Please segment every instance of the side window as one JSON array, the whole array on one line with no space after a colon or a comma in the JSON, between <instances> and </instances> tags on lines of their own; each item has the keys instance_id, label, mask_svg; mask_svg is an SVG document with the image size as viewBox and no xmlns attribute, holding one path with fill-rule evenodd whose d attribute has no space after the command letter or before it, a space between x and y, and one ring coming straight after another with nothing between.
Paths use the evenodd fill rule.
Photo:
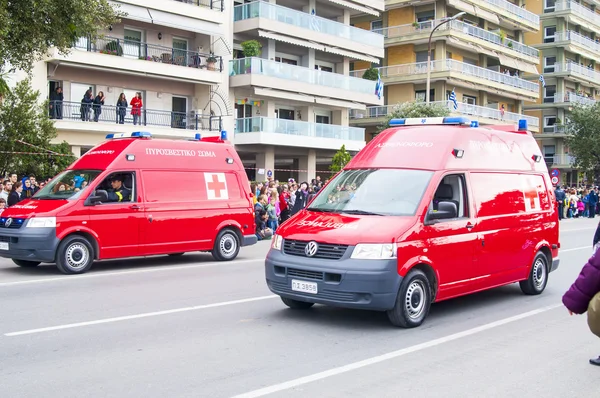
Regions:
<instances>
[{"instance_id":1,"label":"side window","mask_svg":"<svg viewBox=\"0 0 600 398\"><path fill-rule=\"evenodd\" d=\"M102 204L136 202L136 176L135 172L116 172L109 175L96 187L96 191L103 190L107 192L108 196L108 200L102 202Z\"/></svg>"},{"instance_id":2,"label":"side window","mask_svg":"<svg viewBox=\"0 0 600 398\"><path fill-rule=\"evenodd\" d=\"M469 218L469 206L466 182L464 174L454 174L445 176L440 183L437 188L429 208L436 212L437 212L442 202L454 204L456 207L456 217L451 218Z\"/></svg>"}]
</instances>

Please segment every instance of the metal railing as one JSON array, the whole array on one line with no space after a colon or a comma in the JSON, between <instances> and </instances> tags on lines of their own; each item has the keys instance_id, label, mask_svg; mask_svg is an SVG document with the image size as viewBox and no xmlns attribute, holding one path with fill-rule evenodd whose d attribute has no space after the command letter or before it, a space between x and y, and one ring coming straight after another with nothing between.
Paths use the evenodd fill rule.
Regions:
<instances>
[{"instance_id":1,"label":"metal railing","mask_svg":"<svg viewBox=\"0 0 600 398\"><path fill-rule=\"evenodd\" d=\"M461 21L455 20L441 26L438 30L442 31L447 30L452 30L463 33L500 46L509 48L517 52L534 57L539 57L539 50L508 38L503 39L497 34ZM380 29L373 29L373 32L382 34L386 38L403 37L416 34L428 33L442 20L432 20L417 23L388 27Z\"/></svg>"},{"instance_id":2,"label":"metal railing","mask_svg":"<svg viewBox=\"0 0 600 398\"><path fill-rule=\"evenodd\" d=\"M561 154L563 155L545 155L544 158L545 162L554 165L573 165L575 162L575 157L571 155L565 154Z\"/></svg>"},{"instance_id":3,"label":"metal railing","mask_svg":"<svg viewBox=\"0 0 600 398\"><path fill-rule=\"evenodd\" d=\"M451 59L431 61L431 73L448 72L457 72L465 75L487 80L517 88L533 92L539 92L539 84L518 77L509 75L484 68ZM398 76L405 76L423 74L427 74L427 62L417 62L419 63L404 64L382 67L378 69L382 78ZM361 76L366 70L351 71L350 75L355 77Z\"/></svg>"},{"instance_id":4,"label":"metal railing","mask_svg":"<svg viewBox=\"0 0 600 398\"><path fill-rule=\"evenodd\" d=\"M596 52L600 52L600 43L588 37L582 35L574 31L564 31L562 32L556 32L554 36L555 36L555 42L564 41L571 41L575 43L590 49Z\"/></svg>"},{"instance_id":5,"label":"metal railing","mask_svg":"<svg viewBox=\"0 0 600 398\"><path fill-rule=\"evenodd\" d=\"M224 0L174 0L180 2L208 8L219 11L224 11Z\"/></svg>"},{"instance_id":6,"label":"metal railing","mask_svg":"<svg viewBox=\"0 0 600 398\"><path fill-rule=\"evenodd\" d=\"M468 104L459 102L456 111L451 101L432 101L431 104L447 106L451 113L457 113L463 115L475 116L477 118L484 118L517 123L522 119L526 119L529 126L539 127L539 119L531 116L506 111L503 113L500 109ZM373 118L384 117L390 114L394 109L394 105L383 106L369 107L365 110L351 110L350 115L350 119Z\"/></svg>"},{"instance_id":7,"label":"metal railing","mask_svg":"<svg viewBox=\"0 0 600 398\"><path fill-rule=\"evenodd\" d=\"M276 118L258 117L252 117L250 118L244 118L236 119L236 134L258 132L274 133L307 137L329 138L334 139L356 141L365 141L365 129L362 128L316 123Z\"/></svg>"},{"instance_id":8,"label":"metal railing","mask_svg":"<svg viewBox=\"0 0 600 398\"><path fill-rule=\"evenodd\" d=\"M127 108L110 105L99 105L66 101L50 101L49 106L49 118L57 120L77 121L86 122L96 122L118 124L134 124L134 115L131 114L131 107ZM180 129L222 131L222 116L205 116L196 114L193 112L180 112L157 110L142 108L139 115L135 119L136 125L166 127Z\"/></svg>"},{"instance_id":9,"label":"metal railing","mask_svg":"<svg viewBox=\"0 0 600 398\"><path fill-rule=\"evenodd\" d=\"M230 61L230 75L234 76L238 74L257 74L305 83L347 90L367 94L371 94L375 95L375 90L376 82L371 80L348 76L331 72L327 72L300 66L293 65L255 57L235 59Z\"/></svg>"},{"instance_id":10,"label":"metal railing","mask_svg":"<svg viewBox=\"0 0 600 398\"><path fill-rule=\"evenodd\" d=\"M223 61L222 57L209 54L145 43L133 40L128 40L121 38L107 36L98 39L94 42L86 38L80 38L73 46L77 49L105 54L166 64L176 65L197 68L205 68L209 70L223 71Z\"/></svg>"},{"instance_id":11,"label":"metal railing","mask_svg":"<svg viewBox=\"0 0 600 398\"><path fill-rule=\"evenodd\" d=\"M573 13L578 15L584 19L600 27L600 14L596 13L590 9L574 1L568 0L558 0L555 4L554 10L548 10L548 12L555 12L571 10Z\"/></svg>"},{"instance_id":12,"label":"metal railing","mask_svg":"<svg viewBox=\"0 0 600 398\"><path fill-rule=\"evenodd\" d=\"M544 97L543 102L546 103L575 103L583 105L592 105L596 103L595 99L583 96L584 95L579 95L573 92L569 92L565 93L556 93L552 96L548 97Z\"/></svg>"},{"instance_id":13,"label":"metal railing","mask_svg":"<svg viewBox=\"0 0 600 398\"><path fill-rule=\"evenodd\" d=\"M358 28L328 19L300 11L263 1L256 1L240 5L234 7L234 21L239 21L258 17L280 22L350 40L354 42L377 47L383 47L384 43L384 38L379 34L374 33L368 30Z\"/></svg>"},{"instance_id":14,"label":"metal railing","mask_svg":"<svg viewBox=\"0 0 600 398\"><path fill-rule=\"evenodd\" d=\"M539 26L540 20L538 15L525 9L518 6L506 0L482 0L489 4L505 10L510 13L517 17L517 21L519 18L524 19Z\"/></svg>"},{"instance_id":15,"label":"metal railing","mask_svg":"<svg viewBox=\"0 0 600 398\"><path fill-rule=\"evenodd\" d=\"M554 69L553 73L559 73L564 72L581 75L590 80L596 82L600 81L600 73L594 69L572 62L568 62L561 64L554 64Z\"/></svg>"}]
</instances>

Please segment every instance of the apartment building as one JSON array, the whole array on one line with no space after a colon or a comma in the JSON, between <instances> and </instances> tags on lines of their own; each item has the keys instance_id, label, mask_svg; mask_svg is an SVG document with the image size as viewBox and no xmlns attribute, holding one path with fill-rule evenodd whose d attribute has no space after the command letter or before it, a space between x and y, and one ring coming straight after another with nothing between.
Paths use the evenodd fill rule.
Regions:
<instances>
[{"instance_id":1,"label":"apartment building","mask_svg":"<svg viewBox=\"0 0 600 398\"><path fill-rule=\"evenodd\" d=\"M354 60L378 64L384 55L384 39L381 34L351 26L351 18L360 15L368 15L376 19L384 9L384 0L292 0L248 1L236 0L233 12L234 59L229 62L229 84L235 100L235 145L246 166L251 172L250 178L265 179L265 173L279 179L292 176L301 181L313 179L317 173L324 179L330 176L328 169L334 154L343 144L348 151L357 152L365 146L365 128L349 125L349 110L366 111L367 106L379 106L385 103L375 93L376 81L350 76L350 63ZM251 58L244 55L242 43L256 39L261 45L261 53Z\"/></svg>"},{"instance_id":2,"label":"apartment building","mask_svg":"<svg viewBox=\"0 0 600 398\"><path fill-rule=\"evenodd\" d=\"M520 119L527 119L530 130L537 132L540 128L539 118L524 114L524 102L537 102L540 96L540 90L537 78L539 59L539 50L524 43L524 34L540 32L540 16L526 8L522 0L515 3L505 0L386 0L386 11L381 17L361 16L352 20L356 27L383 34L385 42L385 61L379 72L385 84L385 105L369 107L365 110L353 110L350 115L351 125L365 127L367 131L367 140L371 139L376 128L395 105L403 102L426 99L428 47L431 43L430 84L430 100L448 107L452 115L467 116L484 124L516 123ZM357 77L362 76L367 68L375 66L366 62L353 62L351 75ZM456 98L456 104L448 100L453 90ZM536 77L527 79L528 74Z\"/></svg>"},{"instance_id":3,"label":"apartment building","mask_svg":"<svg viewBox=\"0 0 600 398\"><path fill-rule=\"evenodd\" d=\"M540 119L540 128L539 143L549 168L558 169L560 173L559 177L562 183L575 184L581 182L582 177L573 167L573 159L565 143L565 130L569 116L569 110L576 104L593 104L598 98L600 87L600 41L596 32L600 32L600 13L595 9L600 3L596 1L542 0L526 3L526 9L541 16L541 28L539 32L526 33L525 38L527 43L541 51L541 64L538 72L543 76L545 85L542 89L542 95L538 101L525 105L526 113Z\"/></svg>"}]
</instances>

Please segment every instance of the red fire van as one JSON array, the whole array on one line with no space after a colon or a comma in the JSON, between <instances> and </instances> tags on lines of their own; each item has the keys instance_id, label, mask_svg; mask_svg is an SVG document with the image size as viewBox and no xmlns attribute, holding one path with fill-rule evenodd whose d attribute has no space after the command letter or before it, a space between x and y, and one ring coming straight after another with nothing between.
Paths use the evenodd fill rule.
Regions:
<instances>
[{"instance_id":1,"label":"red fire van","mask_svg":"<svg viewBox=\"0 0 600 398\"><path fill-rule=\"evenodd\" d=\"M55 263L62 273L75 274L86 272L95 260L167 254L172 256L194 251L211 251L215 260L228 261L237 257L240 247L256 243L255 226L249 183L241 161L233 146L226 139L226 132L222 132L221 137L197 137L193 140L176 140L152 139L148 133L137 132L128 134L109 134L106 141L86 153L29 200L25 200L5 210L0 217L0 256L13 259L16 264L23 267L34 267L42 262Z\"/></svg>"},{"instance_id":2,"label":"red fire van","mask_svg":"<svg viewBox=\"0 0 600 398\"><path fill-rule=\"evenodd\" d=\"M558 267L559 229L556 204L546 165L536 142L523 120L517 126L482 126L463 117L421 119L397 119L392 121L392 127L379 134L315 197L308 207L279 227L266 260L266 281L271 291L279 295L288 307L305 310L317 303L334 306L385 311L392 324L403 327L418 327L427 317L431 303L517 282L525 294L536 295L545 290L549 274Z\"/></svg>"}]
</instances>

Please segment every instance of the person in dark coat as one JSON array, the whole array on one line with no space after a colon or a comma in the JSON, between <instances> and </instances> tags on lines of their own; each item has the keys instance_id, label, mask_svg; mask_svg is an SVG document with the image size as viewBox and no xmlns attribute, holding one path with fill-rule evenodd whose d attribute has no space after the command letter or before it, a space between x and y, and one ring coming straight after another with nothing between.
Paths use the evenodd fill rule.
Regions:
<instances>
[{"instance_id":1,"label":"person in dark coat","mask_svg":"<svg viewBox=\"0 0 600 398\"><path fill-rule=\"evenodd\" d=\"M62 87L57 87L54 92L50 93L50 105L49 103L50 111L50 119L63 119L62 113L64 96L62 91Z\"/></svg>"},{"instance_id":2,"label":"person in dark coat","mask_svg":"<svg viewBox=\"0 0 600 398\"><path fill-rule=\"evenodd\" d=\"M586 312L589 304L592 299L600 290L600 252L595 251L591 258L585 264L576 280L562 298L563 303L571 315L576 314L582 314ZM600 367L600 357L596 358L590 359L590 363ZM596 236L593 241L596 243Z\"/></svg>"},{"instance_id":3,"label":"person in dark coat","mask_svg":"<svg viewBox=\"0 0 600 398\"><path fill-rule=\"evenodd\" d=\"M308 182L302 182L299 188L295 194L296 198L292 209L291 214L294 215L306 207L308 200L309 195L308 190Z\"/></svg>"},{"instance_id":4,"label":"person in dark coat","mask_svg":"<svg viewBox=\"0 0 600 398\"><path fill-rule=\"evenodd\" d=\"M589 218L593 218L595 217L597 204L599 199L595 189L592 188L588 196L588 198Z\"/></svg>"},{"instance_id":5,"label":"person in dark coat","mask_svg":"<svg viewBox=\"0 0 600 398\"><path fill-rule=\"evenodd\" d=\"M564 207L566 196L565 192L560 185L559 185L555 191L555 195L558 205L558 210L559 220L562 220L564 217Z\"/></svg>"}]
</instances>

